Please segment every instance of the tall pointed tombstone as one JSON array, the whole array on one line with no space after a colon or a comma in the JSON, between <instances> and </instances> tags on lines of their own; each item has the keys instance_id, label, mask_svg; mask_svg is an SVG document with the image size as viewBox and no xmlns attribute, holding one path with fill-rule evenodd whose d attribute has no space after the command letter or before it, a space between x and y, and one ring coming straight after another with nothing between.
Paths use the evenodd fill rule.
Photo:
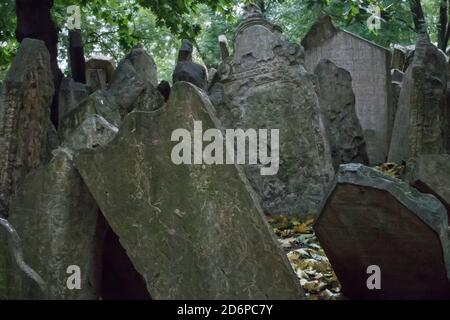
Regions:
<instances>
[{"instance_id":1,"label":"tall pointed tombstone","mask_svg":"<svg viewBox=\"0 0 450 320\"><path fill-rule=\"evenodd\" d=\"M340 164L355 163L369 164L369 160L366 149L366 143L361 125L356 113L355 102L355 96L352 87L352 78L350 74L347 70L338 67L330 60L324 59L319 62L314 71L316 76L320 105L324 119L327 134L330 142L334 168L337 170Z\"/></svg>"},{"instance_id":2,"label":"tall pointed tombstone","mask_svg":"<svg viewBox=\"0 0 450 320\"><path fill-rule=\"evenodd\" d=\"M27 173L50 160L52 147L55 142L56 136L50 121L50 111L54 90L49 54L44 42L39 40L25 39L21 44L17 54L3 84L2 94L0 100L0 214L7 214L10 199Z\"/></svg>"},{"instance_id":3,"label":"tall pointed tombstone","mask_svg":"<svg viewBox=\"0 0 450 320\"><path fill-rule=\"evenodd\" d=\"M76 166L108 222L117 235L136 269L144 278L151 297L155 299L301 299L303 294L295 275L284 254L279 248L250 187L239 167L232 165L176 165L171 158L173 149L178 143L172 139L175 129L185 129L188 134L194 134L194 121L202 121L203 130L216 128L218 120L214 117L212 107L207 96L193 85L185 82L177 82L174 87L167 105L153 112L136 109L125 118L117 137L108 145L100 149L80 152L75 160Z\"/></svg>"},{"instance_id":4,"label":"tall pointed tombstone","mask_svg":"<svg viewBox=\"0 0 450 320\"><path fill-rule=\"evenodd\" d=\"M445 55L441 52L430 41L427 35L419 35L418 37L413 61L404 75L393 132L389 154L389 161L396 162L408 161L420 155L427 154L442 154L447 152L447 127L448 123L446 105L447 76Z\"/></svg>"},{"instance_id":5,"label":"tall pointed tombstone","mask_svg":"<svg viewBox=\"0 0 450 320\"><path fill-rule=\"evenodd\" d=\"M96 204L73 165L71 152L67 149L56 149L54 159L47 165L39 168L28 175L22 184L20 189L12 200L10 221L16 228L21 240L25 260L43 279L46 283L46 289L44 293L14 265L11 264L8 295L10 299L44 299L61 300L98 299L100 290L97 281L92 275L95 267L94 258L95 237L97 217L99 212ZM75 290L66 283L76 284L75 278L69 278L79 271L80 287Z\"/></svg>"},{"instance_id":6,"label":"tall pointed tombstone","mask_svg":"<svg viewBox=\"0 0 450 320\"><path fill-rule=\"evenodd\" d=\"M219 68L220 80L210 90L211 97L223 128L260 129L279 129L280 147L280 166L277 174L270 176L261 176L258 166L245 166L245 171L253 187L258 192L264 211L273 214L284 213L301 216L317 208L334 174L329 143L327 139L318 101L313 82L313 76L307 73L303 65L304 51L300 45L287 42L283 39L281 28L266 20L254 4L245 7L245 18L235 31L234 40L234 53L223 61Z\"/></svg>"}]
</instances>

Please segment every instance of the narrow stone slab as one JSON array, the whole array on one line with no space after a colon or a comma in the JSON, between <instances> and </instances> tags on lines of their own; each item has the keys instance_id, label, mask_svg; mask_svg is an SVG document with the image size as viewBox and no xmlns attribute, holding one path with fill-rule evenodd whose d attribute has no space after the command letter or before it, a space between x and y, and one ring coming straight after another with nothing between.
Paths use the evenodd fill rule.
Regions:
<instances>
[{"instance_id":1,"label":"narrow stone slab","mask_svg":"<svg viewBox=\"0 0 450 320\"><path fill-rule=\"evenodd\" d=\"M435 46L431 43L427 36L419 35L417 41L413 62L408 68L403 79L393 131L389 154L389 161L399 163L403 161L409 161L422 154L442 154L447 152L447 129L448 123L446 105L447 76L445 55Z\"/></svg>"},{"instance_id":2,"label":"narrow stone slab","mask_svg":"<svg viewBox=\"0 0 450 320\"><path fill-rule=\"evenodd\" d=\"M43 296L39 288L14 267L9 285L9 298L24 299L54 299L58 300L89 299L97 299L98 295L92 278L94 255L95 235L98 207L74 167L69 153L63 149L58 149L52 161L47 166L39 168L28 175L11 204L10 222L16 229L21 238L25 261L42 277L47 284L47 294ZM70 290L66 284L70 274L67 273L69 266L79 266L81 273L81 290Z\"/></svg>"},{"instance_id":3,"label":"narrow stone slab","mask_svg":"<svg viewBox=\"0 0 450 320\"><path fill-rule=\"evenodd\" d=\"M79 103L90 95L90 88L84 84L75 82L72 78L68 77L63 79L59 91L59 113L58 111L59 119L60 123L65 115L69 113L77 107Z\"/></svg>"},{"instance_id":4,"label":"narrow stone slab","mask_svg":"<svg viewBox=\"0 0 450 320\"><path fill-rule=\"evenodd\" d=\"M54 140L49 138L53 135L56 139L56 134L50 122L50 110L54 89L50 63L50 56L44 42L37 40L25 39L21 44L14 60L3 84L2 93L0 97L0 215L7 214L10 198L14 193L27 173L50 160Z\"/></svg>"},{"instance_id":5,"label":"narrow stone slab","mask_svg":"<svg viewBox=\"0 0 450 320\"><path fill-rule=\"evenodd\" d=\"M107 57L103 57L94 57L90 59L86 62L86 75L87 85L93 89L93 90L106 89L107 85L111 82L114 71L116 67L115 61L111 58Z\"/></svg>"},{"instance_id":6,"label":"narrow stone slab","mask_svg":"<svg viewBox=\"0 0 450 320\"><path fill-rule=\"evenodd\" d=\"M118 132L118 128L112 125L102 117L98 115L94 115L89 117L88 117L82 122L80 126L72 130L66 130L62 146L74 150L78 150L88 148L95 148L99 146L108 144L115 136Z\"/></svg>"},{"instance_id":7,"label":"narrow stone slab","mask_svg":"<svg viewBox=\"0 0 450 320\"><path fill-rule=\"evenodd\" d=\"M277 245L257 203L256 197L240 169L232 165L175 165L171 159L172 148L178 143L170 141L174 129L184 128L193 133L193 121L202 121L204 130L216 127L211 104L206 96L192 84L180 82L174 86L167 106L155 112L134 111L126 117L117 136L110 144L95 151L82 150L75 159L76 166L100 207L109 224L117 235L136 269L145 279L149 293L155 299L302 299L303 294L295 275L284 254Z\"/></svg>"},{"instance_id":8,"label":"narrow stone slab","mask_svg":"<svg viewBox=\"0 0 450 320\"><path fill-rule=\"evenodd\" d=\"M304 50L300 45L288 42L283 38L281 28L264 18L257 6L247 6L244 12L245 18L235 30L233 42L234 51L233 55L224 60L219 67L220 80L210 89L210 96L224 129L260 129L279 130L279 141L280 167L275 175L261 177L259 168L255 166L243 166L252 186L259 195L264 212L270 214L286 214L304 217L309 213L316 211L334 175L334 171L329 142L326 132L318 98L314 86L314 76L306 72L304 65Z\"/></svg>"},{"instance_id":9,"label":"narrow stone slab","mask_svg":"<svg viewBox=\"0 0 450 320\"><path fill-rule=\"evenodd\" d=\"M421 299L450 298L450 258L447 214L445 208L434 196L422 194L404 182L362 165L352 164L341 166L333 185L314 226L317 236L327 255L342 285L343 291L346 296L357 299ZM381 290L368 290L367 282L371 274L367 273L368 268L374 265L381 269Z\"/></svg>"},{"instance_id":10,"label":"narrow stone slab","mask_svg":"<svg viewBox=\"0 0 450 320\"><path fill-rule=\"evenodd\" d=\"M314 71L317 79L317 88L319 96L320 108L324 118L324 124L330 144L334 168L338 169L339 165L343 164L354 163L369 164L369 160L366 149L366 143L361 125L356 113L355 102L355 96L352 87L352 79L351 75L347 70L338 67L330 60L324 59L319 62Z\"/></svg>"}]
</instances>

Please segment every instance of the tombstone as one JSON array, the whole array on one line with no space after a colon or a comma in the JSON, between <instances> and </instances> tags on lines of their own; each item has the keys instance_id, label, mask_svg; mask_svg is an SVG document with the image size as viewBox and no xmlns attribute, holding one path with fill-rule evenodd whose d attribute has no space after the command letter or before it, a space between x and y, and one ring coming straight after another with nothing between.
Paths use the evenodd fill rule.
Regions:
<instances>
[{"instance_id":1,"label":"tombstone","mask_svg":"<svg viewBox=\"0 0 450 320\"><path fill-rule=\"evenodd\" d=\"M9 299L94 300L98 299L98 285L93 277L94 257L96 224L98 212L98 207L72 164L70 152L58 148L52 161L47 165L36 169L26 177L19 191L12 201L10 219L20 236L25 260L43 279L47 285L47 291L44 295L39 288L28 279L13 265L10 270L11 276L9 283ZM81 272L80 277L81 285L80 290L72 290L66 285L70 276L67 271L70 266L78 266Z\"/></svg>"},{"instance_id":2,"label":"tombstone","mask_svg":"<svg viewBox=\"0 0 450 320\"><path fill-rule=\"evenodd\" d=\"M306 52L305 67L309 72L313 72L318 63L323 59L329 59L339 67L349 71L353 80L353 89L356 99L356 111L364 132L370 164L374 165L385 162L388 152L390 138L389 133L388 120L392 112L391 108L390 77L391 55L390 51L358 36L335 27L329 16L323 16L312 26L302 42Z\"/></svg>"},{"instance_id":3,"label":"tombstone","mask_svg":"<svg viewBox=\"0 0 450 320\"><path fill-rule=\"evenodd\" d=\"M121 62L113 74L111 81L107 89L97 90L87 98L81 101L78 106L66 115L61 122L60 136L65 136L72 130L79 128L82 123L87 119L97 115L105 120L114 127L119 127L123 118L137 106L143 110L152 111L159 106L152 102L163 98L154 85L157 71L152 57L147 54L141 47L135 47ZM145 99L148 96L152 96L150 100Z\"/></svg>"},{"instance_id":4,"label":"tombstone","mask_svg":"<svg viewBox=\"0 0 450 320\"><path fill-rule=\"evenodd\" d=\"M14 60L7 74L3 84L2 94L0 98L0 212L7 215L10 197L18 188L22 180L32 169L36 168L50 160L52 150L57 143L56 133L50 121L50 110L54 93L53 80L50 65L50 57L44 42L39 40L25 39L21 44Z\"/></svg>"},{"instance_id":5,"label":"tombstone","mask_svg":"<svg viewBox=\"0 0 450 320\"><path fill-rule=\"evenodd\" d=\"M192 133L194 121L202 121L204 130L215 128L218 124L207 96L194 85L184 82L179 82L174 85L168 104L155 112L134 111L125 118L117 138L105 147L95 150L82 150L75 158L76 166L112 229L117 235L136 269L145 279L148 292L155 299L302 299L303 294L296 277L284 254L277 245L260 208L256 201L256 197L239 167L227 165L175 165L171 159L172 149L177 143L171 140L174 130L184 128Z\"/></svg>"},{"instance_id":6,"label":"tombstone","mask_svg":"<svg viewBox=\"0 0 450 320\"><path fill-rule=\"evenodd\" d=\"M189 82L195 85L201 89L206 89L207 75L205 67L199 64L193 62L192 55L193 51L193 47L191 43L187 40L183 40L182 45L180 49L176 67L173 74L173 83L184 81Z\"/></svg>"},{"instance_id":7,"label":"tombstone","mask_svg":"<svg viewBox=\"0 0 450 320\"><path fill-rule=\"evenodd\" d=\"M301 46L287 42L283 39L280 28L267 20L251 6L250 11L244 14L248 16L236 29L233 41L234 54L221 63L218 70L221 80L212 87L209 93L222 124L222 129L239 128L244 130L253 129L279 130L280 146L280 167L278 173L272 176L261 176L259 166L245 165L245 171L253 187L258 192L264 212L272 214L286 214L304 216L317 208L334 174L329 143L326 134L317 95L314 86L314 77L306 72L303 65L304 53Z\"/></svg>"},{"instance_id":8,"label":"tombstone","mask_svg":"<svg viewBox=\"0 0 450 320\"><path fill-rule=\"evenodd\" d=\"M401 83L403 80L404 76L404 72L401 71L397 69L392 69L391 72L391 78L392 82L397 82L401 84Z\"/></svg>"},{"instance_id":9,"label":"tombstone","mask_svg":"<svg viewBox=\"0 0 450 320\"><path fill-rule=\"evenodd\" d=\"M450 186L448 182L450 181L450 155L446 154L439 155L420 155L414 162L411 168L408 169L407 175L409 182L421 192L431 194L437 197L446 207L450 220Z\"/></svg>"},{"instance_id":10,"label":"tombstone","mask_svg":"<svg viewBox=\"0 0 450 320\"><path fill-rule=\"evenodd\" d=\"M338 68L334 63L329 60L321 60L315 69L315 74L317 78L317 86L321 110L324 117L325 126L331 147L331 152L334 168L338 169L340 164L353 163L357 163L368 164L369 161L366 150L366 145L363 133L355 108L355 97L352 87L352 79L350 73L342 68Z\"/></svg>"},{"instance_id":11,"label":"tombstone","mask_svg":"<svg viewBox=\"0 0 450 320\"><path fill-rule=\"evenodd\" d=\"M84 84L86 83L86 64L84 54L84 46L81 33L81 30L69 30L69 56L71 73L72 79L76 82Z\"/></svg>"},{"instance_id":12,"label":"tombstone","mask_svg":"<svg viewBox=\"0 0 450 320\"><path fill-rule=\"evenodd\" d=\"M434 196L420 193L406 183L360 164L341 165L334 183L323 203L321 211L314 224L314 230L341 284L344 295L352 299L450 299L450 273L449 228L446 209ZM370 290L371 285L376 285L377 274L370 270L373 265L380 269L381 289Z\"/></svg>"},{"instance_id":13,"label":"tombstone","mask_svg":"<svg viewBox=\"0 0 450 320\"><path fill-rule=\"evenodd\" d=\"M89 87L94 91L102 89L106 89L107 85L111 82L112 78L115 68L115 63L113 59L106 57L96 57L89 59L86 63L86 82Z\"/></svg>"},{"instance_id":14,"label":"tombstone","mask_svg":"<svg viewBox=\"0 0 450 320\"><path fill-rule=\"evenodd\" d=\"M128 59L134 67L136 71L146 83L156 88L158 85L157 71L157 67L153 58L151 55L147 54L142 45L136 45L126 57L127 61Z\"/></svg>"},{"instance_id":15,"label":"tombstone","mask_svg":"<svg viewBox=\"0 0 450 320\"><path fill-rule=\"evenodd\" d=\"M397 113L400 94L401 92L402 84L404 76L404 72L401 71L397 69L392 69L391 72L391 76L392 82L391 82L392 104L392 111L389 115L388 123L388 127L390 128L388 136L392 138L392 131L394 127L396 114ZM391 141L390 139L389 144L390 146Z\"/></svg>"},{"instance_id":16,"label":"tombstone","mask_svg":"<svg viewBox=\"0 0 450 320\"><path fill-rule=\"evenodd\" d=\"M65 77L61 83L59 93L59 113L60 119L58 127L60 127L61 120L69 113L77 107L79 103L80 103L89 96L91 92L89 87L86 85L75 81L70 77Z\"/></svg>"},{"instance_id":17,"label":"tombstone","mask_svg":"<svg viewBox=\"0 0 450 320\"><path fill-rule=\"evenodd\" d=\"M118 131L117 127L111 124L105 119L99 115L95 114L85 118L79 125L78 127L66 129L64 132L62 147L64 147L75 151L83 149L94 149L100 146L108 144L116 135Z\"/></svg>"},{"instance_id":18,"label":"tombstone","mask_svg":"<svg viewBox=\"0 0 450 320\"><path fill-rule=\"evenodd\" d=\"M53 0L16 0L16 14L17 18L16 37L17 40L20 44L24 39L29 38L44 41L50 55L50 65L53 76L53 84L55 89L52 103L51 114L51 118L54 125L57 126L59 121L58 108L58 96L59 86L63 78L63 74L59 68L57 59L58 55L58 30L52 19L51 12L53 5Z\"/></svg>"},{"instance_id":19,"label":"tombstone","mask_svg":"<svg viewBox=\"0 0 450 320\"><path fill-rule=\"evenodd\" d=\"M406 67L407 52L409 51L405 47L395 44L393 50L391 65L390 69L397 69L401 71L405 71L406 70L405 65Z\"/></svg>"},{"instance_id":20,"label":"tombstone","mask_svg":"<svg viewBox=\"0 0 450 320\"><path fill-rule=\"evenodd\" d=\"M418 35L414 59L405 74L399 99L389 155L389 161L399 163L407 161L422 154L437 154L446 153L447 147L446 89L447 85L446 60L443 54L432 44L426 36Z\"/></svg>"},{"instance_id":21,"label":"tombstone","mask_svg":"<svg viewBox=\"0 0 450 320\"><path fill-rule=\"evenodd\" d=\"M392 136L392 131L394 127L395 123L396 113L398 109L399 100L401 92L402 86L401 82L392 81L391 85L392 99L392 113L390 114L389 123L389 128L391 128L390 133L391 138Z\"/></svg>"}]
</instances>

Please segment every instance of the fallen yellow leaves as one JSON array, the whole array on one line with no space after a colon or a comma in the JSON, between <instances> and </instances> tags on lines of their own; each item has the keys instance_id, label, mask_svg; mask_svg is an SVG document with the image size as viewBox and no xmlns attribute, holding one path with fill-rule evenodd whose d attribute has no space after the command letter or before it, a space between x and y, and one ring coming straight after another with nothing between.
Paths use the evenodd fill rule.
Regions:
<instances>
[{"instance_id":1,"label":"fallen yellow leaves","mask_svg":"<svg viewBox=\"0 0 450 320\"><path fill-rule=\"evenodd\" d=\"M342 299L341 288L336 276L333 271L329 261L314 234L312 227L313 223L313 218L303 222L296 218L281 215L267 218L277 236L281 246L287 252L287 256L291 264L299 279L301 285L305 291L307 298L314 300L331 300Z\"/></svg>"},{"instance_id":2,"label":"fallen yellow leaves","mask_svg":"<svg viewBox=\"0 0 450 320\"><path fill-rule=\"evenodd\" d=\"M395 163L385 163L375 167L375 169L384 173L392 177L398 178L402 178L405 172L406 165L404 163L400 165Z\"/></svg>"}]
</instances>

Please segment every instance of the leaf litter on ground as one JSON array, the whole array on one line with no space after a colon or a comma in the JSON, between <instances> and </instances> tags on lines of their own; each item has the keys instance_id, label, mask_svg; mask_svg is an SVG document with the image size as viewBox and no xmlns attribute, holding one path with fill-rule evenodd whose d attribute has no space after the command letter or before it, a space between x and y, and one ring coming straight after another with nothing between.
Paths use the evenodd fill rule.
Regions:
<instances>
[{"instance_id":1,"label":"leaf litter on ground","mask_svg":"<svg viewBox=\"0 0 450 320\"><path fill-rule=\"evenodd\" d=\"M285 251L290 262L299 279L301 285L305 292L307 298L313 300L338 300L344 298L341 293L341 287L328 259L320 245L312 227L313 223L313 219L302 221L295 217L291 217L284 215L278 215L276 216L268 216L268 221L277 237L281 246Z\"/></svg>"}]
</instances>

